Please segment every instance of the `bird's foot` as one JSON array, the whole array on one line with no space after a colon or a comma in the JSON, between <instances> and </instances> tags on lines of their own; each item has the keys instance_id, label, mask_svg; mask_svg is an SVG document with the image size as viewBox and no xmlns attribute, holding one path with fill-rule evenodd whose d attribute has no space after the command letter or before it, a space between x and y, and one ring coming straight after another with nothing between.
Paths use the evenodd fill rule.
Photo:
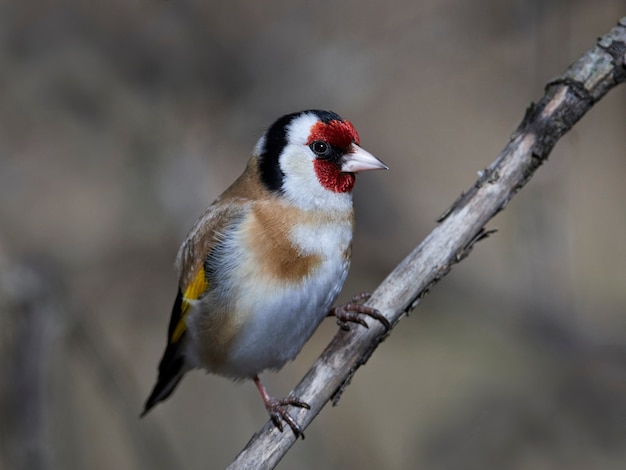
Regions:
<instances>
[{"instance_id":1,"label":"bird's foot","mask_svg":"<svg viewBox=\"0 0 626 470\"><path fill-rule=\"evenodd\" d=\"M282 421L286 422L292 430L296 437L306 438L305 437L302 429L291 416L288 411L287 406L293 406L306 409L310 409L310 405L296 397L289 396L280 400L270 396L257 375L253 380L260 393L266 409L268 412L273 423L283 433L283 425Z\"/></svg>"},{"instance_id":2,"label":"bird's foot","mask_svg":"<svg viewBox=\"0 0 626 470\"><path fill-rule=\"evenodd\" d=\"M391 326L388 320L377 309L363 305L372 295L365 292L357 295L348 303L344 305L335 307L330 310L327 316L335 316L341 329L346 331L350 330L350 323L357 323L367 328L368 326L362 316L365 315L377 320L382 323L386 330L390 330Z\"/></svg>"},{"instance_id":3,"label":"bird's foot","mask_svg":"<svg viewBox=\"0 0 626 470\"><path fill-rule=\"evenodd\" d=\"M270 397L265 403L266 408L274 425L283 433L283 421L287 423L293 432L296 438L301 437L303 440L305 437L302 429L289 413L287 406L293 406L306 409L310 409L310 406L305 402L295 397L288 397L281 399Z\"/></svg>"}]
</instances>

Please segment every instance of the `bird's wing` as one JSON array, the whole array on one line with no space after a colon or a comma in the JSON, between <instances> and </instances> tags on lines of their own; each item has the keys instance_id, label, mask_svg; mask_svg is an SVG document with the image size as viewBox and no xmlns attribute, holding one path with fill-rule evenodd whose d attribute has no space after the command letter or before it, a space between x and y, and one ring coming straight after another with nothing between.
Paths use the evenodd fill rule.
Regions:
<instances>
[{"instance_id":1,"label":"bird's wing","mask_svg":"<svg viewBox=\"0 0 626 470\"><path fill-rule=\"evenodd\" d=\"M223 256L228 256L225 246L231 234L237 230L251 207L251 202L243 200L234 200L224 204L217 203L210 207L198 221L181 247L177 259L180 271L179 297L180 301L175 302L168 330L168 343L178 343L186 330L186 317L192 304L200 299L211 290L218 288L223 279L223 274L215 269L215 260Z\"/></svg>"},{"instance_id":2,"label":"bird's wing","mask_svg":"<svg viewBox=\"0 0 626 470\"><path fill-rule=\"evenodd\" d=\"M199 300L212 289L220 286L220 274L213 269L210 260L215 258L215 253L224 252L223 248L231 230L236 230L248 211L251 203L238 199L225 204L213 204L196 223L180 249L177 260L181 274L178 292L173 306L168 330L167 343L164 354L159 364L158 380L146 403L142 416L159 402L165 400L173 391L189 367L185 362L184 346L187 327L186 318L193 303Z\"/></svg>"},{"instance_id":3,"label":"bird's wing","mask_svg":"<svg viewBox=\"0 0 626 470\"><path fill-rule=\"evenodd\" d=\"M186 287L184 292L179 288L175 302L173 307L168 330L168 339L169 343L178 343L182 337L186 329L186 317L192 302L197 300L209 289L209 283L204 268L200 267L197 271L190 284Z\"/></svg>"}]
</instances>

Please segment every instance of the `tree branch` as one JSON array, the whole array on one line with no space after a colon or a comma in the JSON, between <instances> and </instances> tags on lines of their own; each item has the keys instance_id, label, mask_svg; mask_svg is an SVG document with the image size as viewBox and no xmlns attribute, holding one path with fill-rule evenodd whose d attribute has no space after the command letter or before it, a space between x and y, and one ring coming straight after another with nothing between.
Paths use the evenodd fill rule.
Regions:
<instances>
[{"instance_id":1,"label":"tree branch","mask_svg":"<svg viewBox=\"0 0 626 470\"><path fill-rule=\"evenodd\" d=\"M439 224L413 252L408 255L378 287L367 304L378 309L395 325L403 315L413 309L430 288L451 270L452 266L466 257L476 242L488 236L491 232L485 230L485 224L507 205L510 200L529 180L540 165L545 161L556 142L599 100L612 88L626 80L626 17L590 50L568 68L565 73L547 84L545 94L537 104L531 104L519 126L498 158L482 172L473 187L459 197L439 220ZM293 410L292 415L304 430L329 400L336 402L358 368L365 363L386 335L384 328L379 322L368 320L369 329L354 327L348 333L340 330L295 389L293 393L311 405L311 410ZM292 432L280 433L270 421L256 433L228 469L257 469L274 468L296 439Z\"/></svg>"}]
</instances>

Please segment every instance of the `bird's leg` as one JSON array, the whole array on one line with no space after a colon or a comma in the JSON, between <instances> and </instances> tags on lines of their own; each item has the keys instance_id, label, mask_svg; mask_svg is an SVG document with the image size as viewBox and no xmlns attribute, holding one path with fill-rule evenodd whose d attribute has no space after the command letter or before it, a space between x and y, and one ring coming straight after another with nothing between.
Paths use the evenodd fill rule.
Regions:
<instances>
[{"instance_id":1,"label":"bird's leg","mask_svg":"<svg viewBox=\"0 0 626 470\"><path fill-rule=\"evenodd\" d=\"M333 316L337 318L337 323L342 330L350 330L349 322L357 323L367 328L368 326L362 316L363 314L381 322L387 331L391 326L388 320L376 309L363 305L370 297L371 293L363 292L353 297L351 302L341 306L337 306L333 308L328 312L327 316Z\"/></svg>"},{"instance_id":2,"label":"bird's leg","mask_svg":"<svg viewBox=\"0 0 626 470\"><path fill-rule=\"evenodd\" d=\"M283 430L283 426L281 419L287 423L297 438L300 437L304 439L304 435L302 429L290 415L286 407L288 405L294 406L307 409L311 407L306 403L295 397L287 397L280 400L270 396L257 375L252 379L260 393L266 408L274 425L282 432Z\"/></svg>"}]
</instances>

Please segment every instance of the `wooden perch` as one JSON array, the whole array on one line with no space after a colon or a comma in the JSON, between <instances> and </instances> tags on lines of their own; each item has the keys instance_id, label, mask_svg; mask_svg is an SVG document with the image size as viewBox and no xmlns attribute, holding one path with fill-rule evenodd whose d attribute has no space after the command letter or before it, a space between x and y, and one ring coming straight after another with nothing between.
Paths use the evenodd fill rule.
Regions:
<instances>
[{"instance_id":1,"label":"wooden perch","mask_svg":"<svg viewBox=\"0 0 626 470\"><path fill-rule=\"evenodd\" d=\"M479 178L473 186L459 197L439 220L439 224L413 252L408 255L378 287L367 304L380 310L393 325L414 307L430 288L451 270L452 266L466 257L476 242L488 236L485 224L507 205L510 200L529 180L540 165L545 161L556 142L599 100L612 88L626 80L626 17L618 25L598 41L596 45L568 68L566 72L547 84L545 94L537 104L531 104L522 121L497 159L479 174ZM369 329L354 326L349 332L339 331L296 388L293 393L311 405L311 410L294 409L292 415L303 428L307 427L328 401L336 401L358 368L366 362L387 333L381 323L368 319ZM273 469L295 441L295 435L288 430L281 434L270 421L256 433L228 469Z\"/></svg>"}]
</instances>

